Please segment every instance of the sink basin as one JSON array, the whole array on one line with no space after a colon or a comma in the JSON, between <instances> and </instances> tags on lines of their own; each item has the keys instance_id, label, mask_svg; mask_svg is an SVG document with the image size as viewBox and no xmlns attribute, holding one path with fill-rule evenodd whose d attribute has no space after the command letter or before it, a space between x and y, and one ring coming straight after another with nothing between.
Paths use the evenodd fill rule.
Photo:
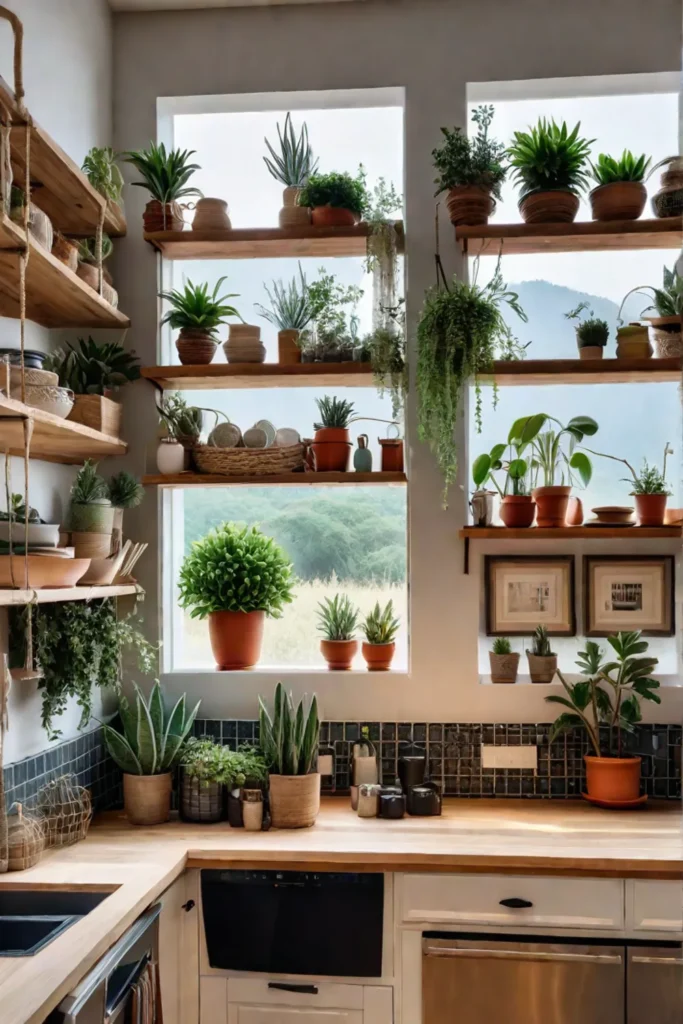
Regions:
<instances>
[{"instance_id":1,"label":"sink basin","mask_svg":"<svg viewBox=\"0 0 683 1024\"><path fill-rule=\"evenodd\" d=\"M31 956L46 946L67 928L99 905L110 894L99 892L48 890L0 889L0 956Z\"/></svg>"},{"instance_id":2,"label":"sink basin","mask_svg":"<svg viewBox=\"0 0 683 1024\"><path fill-rule=\"evenodd\" d=\"M49 943L78 918L77 916L67 916L51 915L40 917L0 917L0 956L32 956Z\"/></svg>"}]
</instances>

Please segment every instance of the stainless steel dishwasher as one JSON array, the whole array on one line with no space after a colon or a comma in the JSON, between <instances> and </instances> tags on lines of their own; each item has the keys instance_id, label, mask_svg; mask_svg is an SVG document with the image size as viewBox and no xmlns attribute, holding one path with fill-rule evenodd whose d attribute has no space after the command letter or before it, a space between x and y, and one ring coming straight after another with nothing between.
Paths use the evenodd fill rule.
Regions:
<instances>
[{"instance_id":1,"label":"stainless steel dishwasher","mask_svg":"<svg viewBox=\"0 0 683 1024\"><path fill-rule=\"evenodd\" d=\"M649 946L640 944L628 948L627 973L627 1024L680 1024L683 1019L683 954L680 944Z\"/></svg>"}]
</instances>

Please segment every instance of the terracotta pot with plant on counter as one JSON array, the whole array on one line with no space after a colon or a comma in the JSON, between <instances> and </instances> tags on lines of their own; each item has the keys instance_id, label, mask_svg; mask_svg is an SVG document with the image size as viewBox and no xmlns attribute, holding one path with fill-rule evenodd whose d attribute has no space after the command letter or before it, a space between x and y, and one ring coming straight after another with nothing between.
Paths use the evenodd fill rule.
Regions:
<instances>
[{"instance_id":1,"label":"terracotta pot with plant on counter","mask_svg":"<svg viewBox=\"0 0 683 1024\"><path fill-rule=\"evenodd\" d=\"M167 150L163 143L150 142L148 150L130 151L123 154L124 159L135 167L143 180L132 183L147 189L152 197L145 207L143 222L145 232L182 231L184 227L183 213L178 200L194 196L201 197L201 192L195 187L187 184L193 173L201 168L190 161L195 151L175 149Z\"/></svg>"},{"instance_id":2,"label":"terracotta pot with plant on counter","mask_svg":"<svg viewBox=\"0 0 683 1024\"><path fill-rule=\"evenodd\" d=\"M300 206L311 209L312 225L319 227L352 227L360 221L368 203L368 194L366 189L364 175L360 173L355 177L345 173L332 172L328 174L312 173L299 195L298 202Z\"/></svg>"},{"instance_id":3,"label":"terracotta pot with plant on counter","mask_svg":"<svg viewBox=\"0 0 683 1024\"><path fill-rule=\"evenodd\" d=\"M520 654L513 651L508 637L496 637L493 642L489 657L492 684L516 684Z\"/></svg>"},{"instance_id":4,"label":"terracotta pot with plant on counter","mask_svg":"<svg viewBox=\"0 0 683 1024\"><path fill-rule=\"evenodd\" d=\"M366 617L361 627L366 639L362 645L362 652L369 671L389 671L395 652L395 638L400 626L400 619L394 616L393 602L389 600L385 607L381 608L378 601L374 608Z\"/></svg>"},{"instance_id":5,"label":"terracotta pot with plant on counter","mask_svg":"<svg viewBox=\"0 0 683 1024\"><path fill-rule=\"evenodd\" d=\"M532 649L527 651L528 664L532 683L547 684L552 682L557 671L557 655L552 651L547 628L540 625L535 629L532 639Z\"/></svg>"},{"instance_id":6,"label":"terracotta pot with plant on counter","mask_svg":"<svg viewBox=\"0 0 683 1024\"><path fill-rule=\"evenodd\" d=\"M525 223L558 223L574 221L578 212L580 195L586 189L590 146L592 142L579 136L580 123L570 132L565 122L560 125L542 118L527 132L514 132L514 140L507 152L515 183L520 187L519 209Z\"/></svg>"},{"instance_id":7,"label":"terracotta pot with plant on counter","mask_svg":"<svg viewBox=\"0 0 683 1024\"><path fill-rule=\"evenodd\" d=\"M347 472L352 445L348 425L354 421L353 415L354 409L353 404L343 399L325 397L315 400L320 414L320 421L314 424L315 435L311 448L315 472Z\"/></svg>"},{"instance_id":8,"label":"terracotta pot with plant on counter","mask_svg":"<svg viewBox=\"0 0 683 1024\"><path fill-rule=\"evenodd\" d=\"M346 595L337 594L334 598L326 598L318 604L319 631L324 636L320 643L320 648L330 670L349 670L358 649L358 642L355 636L359 612Z\"/></svg>"},{"instance_id":9,"label":"terracotta pot with plant on counter","mask_svg":"<svg viewBox=\"0 0 683 1024\"><path fill-rule=\"evenodd\" d=\"M264 288L269 300L269 308L256 303L256 309L262 317L278 329L278 363L282 365L292 365L301 363L302 357L300 338L301 334L307 327L312 319L313 309L305 276L299 263L299 278L293 277L286 286L282 281L273 281L271 290L264 284Z\"/></svg>"},{"instance_id":10,"label":"terracotta pot with plant on counter","mask_svg":"<svg viewBox=\"0 0 683 1024\"><path fill-rule=\"evenodd\" d=\"M159 297L169 303L171 307L161 319L161 326L168 324L172 329L180 331L175 345L182 365L206 365L211 363L217 348L216 334L220 325L224 324L229 316L239 316L238 311L226 301L237 296L233 294L218 295L225 280L225 276L220 278L214 287L213 292L209 292L207 284L195 285L188 280L183 289L159 293Z\"/></svg>"},{"instance_id":11,"label":"terracotta pot with plant on counter","mask_svg":"<svg viewBox=\"0 0 683 1024\"><path fill-rule=\"evenodd\" d=\"M616 158L601 153L595 163L591 163L591 174L598 185L589 194L593 220L600 221L635 220L642 215L647 199L647 191L644 184L651 159L644 154L636 157L628 150L624 150L620 158Z\"/></svg>"},{"instance_id":12,"label":"terracotta pot with plant on counter","mask_svg":"<svg viewBox=\"0 0 683 1024\"><path fill-rule=\"evenodd\" d=\"M447 193L446 203L452 225L485 225L495 209L496 201L501 199L501 188L506 175L505 161L505 146L487 136L494 115L493 106L481 106L474 109L472 120L477 126L477 133L471 139L459 126L453 129L441 128L444 139L441 146L432 151L433 164L439 176L436 180L437 189L436 196Z\"/></svg>"},{"instance_id":13,"label":"terracotta pot with plant on counter","mask_svg":"<svg viewBox=\"0 0 683 1024\"><path fill-rule=\"evenodd\" d=\"M278 150L265 138L270 157L264 156L264 161L271 175L285 186L283 194L283 206L279 214L279 226L283 229L310 224L310 211L305 203L299 204L300 194L312 175L316 173L318 165L309 142L307 125L304 121L298 134L294 129L290 112L286 114L283 131L277 123L278 143Z\"/></svg>"},{"instance_id":14,"label":"terracotta pot with plant on counter","mask_svg":"<svg viewBox=\"0 0 683 1024\"><path fill-rule=\"evenodd\" d=\"M320 727L317 700L314 694L307 708L304 698L296 708L291 695L287 693L279 682L275 691L272 715L259 697L259 745L270 768L269 781L270 805L272 824L276 828L304 828L314 825L320 808L320 775L317 771L317 763Z\"/></svg>"}]
</instances>

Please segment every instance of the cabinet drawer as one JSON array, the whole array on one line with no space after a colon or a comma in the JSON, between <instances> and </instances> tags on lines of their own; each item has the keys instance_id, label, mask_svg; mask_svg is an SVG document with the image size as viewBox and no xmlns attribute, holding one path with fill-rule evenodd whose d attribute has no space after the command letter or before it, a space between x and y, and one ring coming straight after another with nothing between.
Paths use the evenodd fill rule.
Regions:
<instances>
[{"instance_id":1,"label":"cabinet drawer","mask_svg":"<svg viewBox=\"0 0 683 1024\"><path fill-rule=\"evenodd\" d=\"M670 881L631 880L627 883L631 900L630 928L641 931L669 932L680 934L683 930L683 886L680 882Z\"/></svg>"},{"instance_id":2,"label":"cabinet drawer","mask_svg":"<svg viewBox=\"0 0 683 1024\"><path fill-rule=\"evenodd\" d=\"M624 895L623 882L615 879L581 879L558 877L539 878L519 876L479 875L461 875L447 876L433 875L403 875L400 884L400 912L402 921L519 928L532 927L550 927L604 929L622 929L624 924ZM521 901L531 906L506 906L502 901Z\"/></svg>"},{"instance_id":3,"label":"cabinet drawer","mask_svg":"<svg viewBox=\"0 0 683 1024\"><path fill-rule=\"evenodd\" d=\"M228 1012L228 1024L298 1024L356 1024L363 1024L363 1015L361 1011L326 1009L307 1009L300 1007L241 1005L230 1004Z\"/></svg>"},{"instance_id":4,"label":"cabinet drawer","mask_svg":"<svg viewBox=\"0 0 683 1024\"><path fill-rule=\"evenodd\" d=\"M228 978L228 1004L257 1004L262 1007L270 1006L279 1007L292 1007L316 1010L349 1010L363 1012L363 985L340 984L301 979L294 983L282 979L282 984L309 984L315 989L315 993L293 992L269 987L269 981L264 979L240 978ZM270 984L277 983L277 979L273 979ZM252 1018L246 1018L251 1023Z\"/></svg>"}]
</instances>

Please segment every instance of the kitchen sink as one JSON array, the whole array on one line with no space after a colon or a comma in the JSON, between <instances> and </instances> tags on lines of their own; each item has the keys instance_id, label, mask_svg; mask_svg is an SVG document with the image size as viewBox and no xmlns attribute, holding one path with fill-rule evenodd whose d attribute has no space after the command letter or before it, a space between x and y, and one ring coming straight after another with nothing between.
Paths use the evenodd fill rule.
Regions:
<instances>
[{"instance_id":1,"label":"kitchen sink","mask_svg":"<svg viewBox=\"0 0 683 1024\"><path fill-rule=\"evenodd\" d=\"M71 925L90 912L106 898L109 893L80 891L0 889L0 956L31 956L46 946Z\"/></svg>"}]
</instances>

